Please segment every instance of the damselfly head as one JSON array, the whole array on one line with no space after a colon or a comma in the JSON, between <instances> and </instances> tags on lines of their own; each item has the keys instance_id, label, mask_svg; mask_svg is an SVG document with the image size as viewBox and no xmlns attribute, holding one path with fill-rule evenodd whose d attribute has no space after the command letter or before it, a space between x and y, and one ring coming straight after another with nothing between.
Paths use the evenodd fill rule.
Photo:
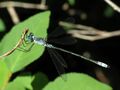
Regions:
<instances>
[{"instance_id":1,"label":"damselfly head","mask_svg":"<svg viewBox=\"0 0 120 90\"><path fill-rule=\"evenodd\" d=\"M29 42L33 42L33 35L34 37L33 33L29 33L28 37L27 35L26 38Z\"/></svg>"}]
</instances>

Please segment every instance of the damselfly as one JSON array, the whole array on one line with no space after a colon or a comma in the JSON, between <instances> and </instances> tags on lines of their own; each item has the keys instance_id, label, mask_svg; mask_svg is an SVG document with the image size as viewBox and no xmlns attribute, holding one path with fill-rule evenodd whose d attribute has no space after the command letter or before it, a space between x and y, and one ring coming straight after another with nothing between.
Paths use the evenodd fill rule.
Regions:
<instances>
[{"instance_id":1,"label":"damselfly","mask_svg":"<svg viewBox=\"0 0 120 90\"><path fill-rule=\"evenodd\" d=\"M108 65L104 63L99 61L95 61L92 59L87 58L83 56L72 52L61 48L55 46L51 44L47 43L47 41L40 37L34 36L34 34L33 33L29 33L29 35L27 35L29 30L27 29L26 28L23 32L21 37L17 43L13 48L2 55L1 54L0 59L9 55L12 53L17 49L21 47L24 41L26 41L34 44L34 43L45 46L46 47L47 47L49 53L52 58L53 62L54 63L57 70L60 75L65 72L63 67L67 68L67 64L66 63L60 54L59 54L54 50L52 49L54 49L68 53L73 55L84 59L85 60L89 61L98 65L105 68L109 68L109 66Z\"/></svg>"},{"instance_id":2,"label":"damselfly","mask_svg":"<svg viewBox=\"0 0 120 90\"><path fill-rule=\"evenodd\" d=\"M47 47L49 53L52 58L53 61L54 59L53 63L55 64L57 70L60 75L63 73L64 73L64 68L63 67L67 68L67 64L66 63L60 54L59 54L54 50L58 50L64 52L65 52L78 57L83 58L83 59L98 65L105 68L109 68L110 67L106 64L102 62L98 61L94 61L93 59L87 58L83 56L76 53L74 53L70 51L57 47L49 43L47 43L47 41L40 37L35 36L33 33L28 33L30 34L26 36L25 41L28 42L32 43L33 41L33 45L35 42L35 44L42 45L46 47Z\"/></svg>"}]
</instances>

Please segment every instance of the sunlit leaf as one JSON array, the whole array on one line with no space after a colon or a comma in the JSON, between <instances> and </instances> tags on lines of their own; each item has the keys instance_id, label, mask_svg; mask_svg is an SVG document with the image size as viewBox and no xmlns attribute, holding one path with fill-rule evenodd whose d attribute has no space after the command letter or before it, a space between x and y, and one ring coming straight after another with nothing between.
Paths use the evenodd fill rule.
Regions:
<instances>
[{"instance_id":1,"label":"sunlit leaf","mask_svg":"<svg viewBox=\"0 0 120 90\"><path fill-rule=\"evenodd\" d=\"M25 73L23 74L22 74L16 77L14 80L9 83L5 89L6 90L27 90L25 89L30 90L42 90L43 87L48 83L48 79L46 75L42 73L38 73L32 76L30 73Z\"/></svg>"},{"instance_id":2,"label":"sunlit leaf","mask_svg":"<svg viewBox=\"0 0 120 90\"><path fill-rule=\"evenodd\" d=\"M48 11L40 13L39 13L29 18L24 21L13 27L11 31L3 38L0 47L1 45L0 49L1 51L0 53L1 55L6 52L10 50L16 45L18 41L21 37L21 35L24 29L27 28L29 29L29 32L31 32L35 34L36 36L44 38L47 37L47 29L49 24L49 20L50 12ZM5 61L8 66L12 72L16 72L22 69L26 66L34 61L40 57L44 51L44 47L43 46L35 45L34 45L31 51L27 52L24 52L17 50L7 57L6 56Z\"/></svg>"},{"instance_id":3,"label":"sunlit leaf","mask_svg":"<svg viewBox=\"0 0 120 90\"><path fill-rule=\"evenodd\" d=\"M23 88L23 90L26 88L26 89L33 90L31 83L33 80L32 75L28 73L24 73L26 74L21 74L21 75L16 77L15 80L11 81L6 88L8 90L21 90ZM15 87L17 89L12 89L10 88L14 88ZM20 87L21 89L19 89ZM14 86L14 87L13 87L13 86Z\"/></svg>"},{"instance_id":4,"label":"sunlit leaf","mask_svg":"<svg viewBox=\"0 0 120 90\"><path fill-rule=\"evenodd\" d=\"M9 83L7 87L6 86L5 90L26 90L26 89L23 84L22 84L18 82L13 82Z\"/></svg>"},{"instance_id":5,"label":"sunlit leaf","mask_svg":"<svg viewBox=\"0 0 120 90\"><path fill-rule=\"evenodd\" d=\"M111 90L113 89L109 86L105 84L100 82L89 76L84 74L74 73L70 73L68 74L64 74L67 76L67 80L65 81L60 77L58 77L58 78L53 81L55 82L51 82L42 90Z\"/></svg>"}]
</instances>

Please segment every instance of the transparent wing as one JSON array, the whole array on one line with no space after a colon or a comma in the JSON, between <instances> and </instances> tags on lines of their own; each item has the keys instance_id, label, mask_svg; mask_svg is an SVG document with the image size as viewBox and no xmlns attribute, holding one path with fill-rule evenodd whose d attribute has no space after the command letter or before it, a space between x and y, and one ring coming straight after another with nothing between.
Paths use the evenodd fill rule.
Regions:
<instances>
[{"instance_id":1,"label":"transparent wing","mask_svg":"<svg viewBox=\"0 0 120 90\"><path fill-rule=\"evenodd\" d=\"M56 27L55 30L53 30L49 35L48 33L48 37L52 39L53 38L59 37L67 33L66 32L63 28L64 27L58 26L60 27Z\"/></svg>"},{"instance_id":2,"label":"transparent wing","mask_svg":"<svg viewBox=\"0 0 120 90\"><path fill-rule=\"evenodd\" d=\"M66 30L65 32L64 27L60 26L58 27L56 27L54 31L53 31L47 36L50 38L52 38L55 37L53 38L57 37L62 36L60 35L66 34ZM69 18L65 19L65 22L71 23L75 23L75 19L72 17L67 17Z\"/></svg>"},{"instance_id":3,"label":"transparent wing","mask_svg":"<svg viewBox=\"0 0 120 90\"><path fill-rule=\"evenodd\" d=\"M64 67L67 68L67 64L66 63L60 54L58 54L55 50L51 48L47 48L50 55L55 66L59 75L64 79L62 80L66 80L65 74L64 77L60 74L63 74L65 73L65 71Z\"/></svg>"},{"instance_id":4,"label":"transparent wing","mask_svg":"<svg viewBox=\"0 0 120 90\"><path fill-rule=\"evenodd\" d=\"M54 43L62 45L72 45L76 43L78 41L76 39L68 35L64 27L60 26L59 27L55 27L57 28L49 34L48 35L48 43ZM65 22L72 23L76 22L75 21L75 19L71 17L70 17L66 19Z\"/></svg>"},{"instance_id":5,"label":"transparent wing","mask_svg":"<svg viewBox=\"0 0 120 90\"><path fill-rule=\"evenodd\" d=\"M53 43L61 45L72 45L78 42L77 41L75 38L74 38L68 35L63 35L65 36L62 36L58 38L53 38L48 40L48 43Z\"/></svg>"}]
</instances>

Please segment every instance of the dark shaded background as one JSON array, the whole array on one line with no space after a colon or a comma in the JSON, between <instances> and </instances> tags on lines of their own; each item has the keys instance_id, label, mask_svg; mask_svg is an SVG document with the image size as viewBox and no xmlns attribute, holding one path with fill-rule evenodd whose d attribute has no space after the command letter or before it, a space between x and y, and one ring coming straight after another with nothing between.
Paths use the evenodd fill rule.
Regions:
<instances>
[{"instance_id":1,"label":"dark shaded background","mask_svg":"<svg viewBox=\"0 0 120 90\"><path fill-rule=\"evenodd\" d=\"M66 72L77 72L86 73L98 79L96 76L95 71L98 67L102 71L110 82L109 84L113 87L114 90L120 90L119 83L120 85L120 70L119 72L120 65L119 61L120 59L119 55L120 45L120 38L118 35L117 37L113 37L97 41L91 42L89 41L76 38L77 42L77 43L68 42L70 43L68 44L63 45L59 44L55 44L54 42L55 45L63 48L77 53L82 54L85 52L89 52L91 56L93 59L102 61L109 64L112 67L109 69L105 69L79 58L76 57L62 52L59 52L64 58L66 61L68 65L68 69L66 69ZM103 1L105 0L76 0L76 2L74 6L70 6L70 7L78 11L76 12L80 12L80 13L73 16L71 16L75 19L75 23L79 23L85 25L91 26L100 29L110 31L119 30L120 14L114 11L114 13L112 16L108 17L107 18L104 14L105 10L108 5ZM58 74L56 70L46 49L42 57L38 60L29 65L24 71L29 71L34 73L40 71L46 73L50 80L56 79L54 78L58 76ZM48 28L49 33L53 32L58 25L58 21L63 20L64 20L69 17L71 17L67 12L62 10L62 5L67 1L65 0L47 0L47 5L48 5L51 12L51 17L49 29ZM6 25L6 32L4 32L0 33L0 37L2 38L14 25L5 7L4 9L0 9L0 16L4 21ZM42 12L42 10L28 9L16 8L16 9L21 21L22 21L31 16L39 12ZM83 13L81 12L85 12L87 15L87 19L83 20L79 17L79 14ZM64 34L54 38L57 39L58 39L58 42L61 37L63 37L61 38L68 36L65 32ZM27 1L29 0L25 0L23 1L34 3L38 3L41 1L37 0L33 0ZM118 6L120 3L120 1L118 0L114 0L114 1ZM63 30L62 27L61 30Z\"/></svg>"}]
</instances>

